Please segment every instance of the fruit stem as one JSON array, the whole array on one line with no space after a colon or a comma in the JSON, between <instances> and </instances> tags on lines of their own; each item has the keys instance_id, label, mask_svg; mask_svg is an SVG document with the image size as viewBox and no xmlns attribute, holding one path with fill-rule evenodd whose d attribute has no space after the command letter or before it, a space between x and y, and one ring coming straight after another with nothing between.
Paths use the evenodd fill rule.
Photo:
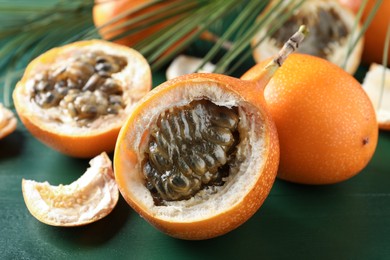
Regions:
<instances>
[{"instance_id":1,"label":"fruit stem","mask_svg":"<svg viewBox=\"0 0 390 260\"><path fill-rule=\"evenodd\" d=\"M287 41L279 52L279 54L274 58L272 62L266 66L272 66L275 62L280 68L288 56L298 48L300 44L308 33L308 28L307 30L306 26L302 25L296 33L292 36Z\"/></svg>"},{"instance_id":2,"label":"fruit stem","mask_svg":"<svg viewBox=\"0 0 390 260\"><path fill-rule=\"evenodd\" d=\"M301 25L298 31L291 36L285 43L276 56L264 67L260 73L250 80L257 81L259 85L264 88L272 78L278 68L280 68L289 55L298 49L299 45L304 39L308 33L308 29L305 25Z\"/></svg>"}]
</instances>

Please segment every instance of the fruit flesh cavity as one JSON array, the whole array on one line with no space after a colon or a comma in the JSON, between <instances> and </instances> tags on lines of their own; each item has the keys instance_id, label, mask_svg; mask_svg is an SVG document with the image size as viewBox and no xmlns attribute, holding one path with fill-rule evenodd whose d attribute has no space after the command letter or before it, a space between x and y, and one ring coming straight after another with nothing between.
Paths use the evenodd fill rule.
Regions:
<instances>
[{"instance_id":1,"label":"fruit flesh cavity","mask_svg":"<svg viewBox=\"0 0 390 260\"><path fill-rule=\"evenodd\" d=\"M264 37L264 41L254 48L253 55L256 61L260 62L276 54L280 47L296 29L301 24L306 24L310 32L303 43L299 47L298 52L317 56L325 59L341 67L345 67L345 70L351 74L355 73L359 65L363 47L363 39L358 40L356 47L352 51L347 63L346 61L348 47L351 37L356 37L360 30L360 24L353 31L355 18L354 14L348 9L344 7L336 0L306 0L303 4L273 35L266 36L266 33L272 28L272 24L265 26L266 28L258 32L252 41L254 47ZM292 4L292 0L282 1L285 6ZM270 7L277 1L271 1Z\"/></svg>"},{"instance_id":2,"label":"fruit flesh cavity","mask_svg":"<svg viewBox=\"0 0 390 260\"><path fill-rule=\"evenodd\" d=\"M236 110L217 106L206 100L191 102L188 106L175 108L164 112L159 118L156 124L152 129L151 139L147 153L147 160L144 166L144 174L147 180L147 186L160 204L162 200L176 200L187 199L194 195L200 190L208 186L223 186L223 180L228 174L231 162L234 158L235 148L238 141L238 116Z\"/></svg>"},{"instance_id":3,"label":"fruit flesh cavity","mask_svg":"<svg viewBox=\"0 0 390 260\"><path fill-rule=\"evenodd\" d=\"M138 100L151 88L150 69L146 61L139 53L132 49L115 44L99 40L91 40L72 43L66 46L52 49L38 57L29 64L22 79L17 85L14 92L14 100L24 104L24 108L16 105L17 111L24 109L30 115L28 119L43 128L49 127L51 131L73 135L89 135L91 128L99 132L103 132L115 125L120 126L134 104ZM43 105L35 101L46 95L45 87L54 89L51 93L56 95L58 104L48 105ZM42 78L46 78L46 84L39 83ZM79 66L84 67L81 71ZM98 81L91 84L94 80Z\"/></svg>"},{"instance_id":4,"label":"fruit flesh cavity","mask_svg":"<svg viewBox=\"0 0 390 260\"><path fill-rule=\"evenodd\" d=\"M145 58L135 50L124 46L101 40L86 40L72 43L47 51L29 63L21 79L17 84L13 92L13 98L16 110L21 120L28 130L39 140L48 146L60 152L74 157L91 158L104 151L109 152L113 151L118 134L121 127L137 101L143 97L152 87L150 67ZM48 72L51 78L60 79L54 85L63 77L67 79L66 88L59 86L57 92L59 103L46 108L41 106L35 101L35 97L45 93L45 86L40 91L40 83L35 84L33 79L37 76ZM73 90L73 83L68 85L68 80L73 78L76 73L75 79L81 79ZM51 68L58 68L59 73L56 77ZM82 55L85 59L74 61L72 57L80 57ZM92 53L96 56L90 60L87 56ZM104 59L98 58L102 52ZM79 70L80 64L86 68ZM60 72L65 68L65 72L62 76Z\"/></svg>"},{"instance_id":5,"label":"fruit flesh cavity","mask_svg":"<svg viewBox=\"0 0 390 260\"><path fill-rule=\"evenodd\" d=\"M270 36L274 41L276 47L281 48L291 35L296 31L296 27L300 24L307 24L310 28L310 32L299 51L326 59L327 59L328 55L335 51L334 48L340 44L345 44L349 33L348 28L343 22L340 17L340 14L330 7L329 10L319 9L317 14L311 20L304 16L293 16L286 22L284 26L277 30L274 34Z\"/></svg>"},{"instance_id":6,"label":"fruit flesh cavity","mask_svg":"<svg viewBox=\"0 0 390 260\"><path fill-rule=\"evenodd\" d=\"M58 115L55 119L62 123L73 122L79 126L86 126L95 120L100 116L118 114L120 110L124 110L123 89L120 81L114 78L113 74L121 72L127 64L125 57L110 55L100 51L79 51L75 50L66 56L59 57L53 65L35 74L33 78L28 80L27 85L31 100L44 110L51 110L52 114L57 113Z\"/></svg>"},{"instance_id":7,"label":"fruit flesh cavity","mask_svg":"<svg viewBox=\"0 0 390 260\"><path fill-rule=\"evenodd\" d=\"M125 57L110 55L100 51L82 52L74 51L70 57L65 57L59 58L55 64L46 70L39 72L31 79L27 82L31 97L31 101L34 102L43 109L56 109L59 115L56 119L62 122L73 121L80 126L85 126L100 116L111 114L118 114L120 109L124 109L123 90L120 81L112 77L112 74L120 73L127 64Z\"/></svg>"}]
</instances>

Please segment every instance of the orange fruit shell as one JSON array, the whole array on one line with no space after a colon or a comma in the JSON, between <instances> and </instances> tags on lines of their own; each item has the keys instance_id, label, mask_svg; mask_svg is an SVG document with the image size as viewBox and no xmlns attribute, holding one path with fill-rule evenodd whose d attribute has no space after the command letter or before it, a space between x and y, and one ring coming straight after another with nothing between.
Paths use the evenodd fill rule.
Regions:
<instances>
[{"instance_id":1,"label":"orange fruit shell","mask_svg":"<svg viewBox=\"0 0 390 260\"><path fill-rule=\"evenodd\" d=\"M387 29L390 25L390 20L389 16L390 10L390 1L383 0L378 10L364 35L365 41L363 50L362 61L367 65L371 65L371 63L377 63L382 64L383 54L385 43ZM339 2L349 8L354 12L357 13L363 2L362 0L339 0ZM375 0L368 0L367 4L363 12L363 15L361 21L363 24L368 17L370 13L376 2ZM387 67L390 63L390 51L388 56L388 60Z\"/></svg>"},{"instance_id":2,"label":"orange fruit shell","mask_svg":"<svg viewBox=\"0 0 390 260\"><path fill-rule=\"evenodd\" d=\"M362 58L364 63L368 65L374 62L382 64L383 54L385 43L387 29L390 27L390 1L384 0L381 4L375 16L364 35L365 41ZM369 14L370 10L374 7L375 1L373 0L369 0L363 14L362 21L366 20ZM387 58L387 66L390 66L390 51Z\"/></svg>"},{"instance_id":3,"label":"orange fruit shell","mask_svg":"<svg viewBox=\"0 0 390 260\"><path fill-rule=\"evenodd\" d=\"M83 136L81 135L70 136L54 132L50 129L46 128L45 126L39 125L35 122L36 119L34 115L29 115L24 112L19 112L20 118L24 125L30 132L35 137L48 146L64 154L72 157L85 158L90 158L102 151L112 152L113 148L115 145L120 128L113 128L108 131L99 133L92 133ZM22 106L22 104L16 103L15 106Z\"/></svg>"},{"instance_id":4,"label":"orange fruit shell","mask_svg":"<svg viewBox=\"0 0 390 260\"><path fill-rule=\"evenodd\" d=\"M222 235L236 228L242 224L254 214L262 204L269 193L275 179L279 158L279 150L277 134L275 127L265 108L265 102L261 94L261 89L255 82L245 81L222 75L212 74L188 74L166 82L154 89L139 102L137 107L122 128L118 138L114 156L114 171L120 192L131 207L155 227L168 235L178 238L192 240L206 239ZM140 178L140 159L139 151L147 141L148 131L144 121L149 117L144 112L152 110L162 102L168 105L179 102L192 95L192 99L201 99L208 98L215 101L226 95L238 97L244 101L255 105L264 121L265 134L264 139L265 146L264 163L259 171L257 179L252 185L247 193L241 196L239 200L234 204L216 212L210 210L209 215L189 220L178 220L160 217L156 213L149 209L150 205L146 203L142 194L136 194L141 191L134 184L143 182ZM206 203L214 203L209 199Z\"/></svg>"},{"instance_id":5,"label":"orange fruit shell","mask_svg":"<svg viewBox=\"0 0 390 260\"><path fill-rule=\"evenodd\" d=\"M378 137L378 128L373 107L368 97L360 85L355 79L340 68L323 59L303 54L292 54L275 74L265 89L264 94L267 106L277 127L280 145L280 161L278 177L285 180L305 184L330 184L340 182L350 178L362 170L370 160L375 150ZM241 77L244 79L250 79L256 76L267 61L264 61L254 67Z\"/></svg>"},{"instance_id":6,"label":"orange fruit shell","mask_svg":"<svg viewBox=\"0 0 390 260\"><path fill-rule=\"evenodd\" d=\"M136 70L142 71L141 75L138 75L136 95L142 95L147 93L151 88L151 74L149 66L145 59L136 51L120 45L100 40L90 40L88 41L81 41L69 44L65 46L52 49L33 60L27 67L22 78L17 84L13 93L13 99L16 110L22 122L32 135L48 146L62 153L73 157L86 158L91 158L99 154L104 151L108 153L113 151L119 131L125 118L125 115L120 118L113 124L102 125L101 127L82 132L67 132L60 128L56 129L49 125L46 125L40 112L33 111L29 105L29 94L26 88L26 82L42 67L48 67L55 62L57 57L61 56L65 52L69 50L81 48L97 45L103 46L112 50L127 53L133 56L132 65L137 64Z\"/></svg>"},{"instance_id":7,"label":"orange fruit shell","mask_svg":"<svg viewBox=\"0 0 390 260\"><path fill-rule=\"evenodd\" d=\"M95 0L95 4L92 11L93 13L93 19L94 23L97 28L104 25L109 22L117 16L130 10L133 10L140 7L144 4L150 3L152 0L119 0L113 1L99 0ZM127 31L132 28L130 26L119 28L114 30L115 27L126 22L128 20L155 10L164 6L169 1L165 1L161 3L136 12L100 29L99 32L104 39L109 39ZM152 25L140 31L116 40L114 42L127 46L133 46L148 36L159 31L160 30L165 27L172 24L178 18L171 18L154 25Z\"/></svg>"},{"instance_id":8,"label":"orange fruit shell","mask_svg":"<svg viewBox=\"0 0 390 260\"><path fill-rule=\"evenodd\" d=\"M115 27L119 26L127 21L154 11L172 2L179 2L182 0L175 0L165 1L135 12L108 25L104 26L117 17L128 11L133 10L140 7L144 4L150 3L152 0L122 0L112 1L96 0L93 9L93 20L95 27L99 28L105 26L98 30L103 39L108 40L128 31L129 31L133 28L141 27L144 25L137 23L131 26L126 26L115 29ZM157 24L151 25L136 32L134 32L129 35L113 40L113 42L126 46L133 47L150 36L169 26L173 25L183 15L179 14L169 18L165 18ZM156 60L150 62L155 62L168 56L173 56L175 52L180 51L178 48L184 48L179 46L196 33L196 27L184 36L175 42L164 51Z\"/></svg>"}]
</instances>

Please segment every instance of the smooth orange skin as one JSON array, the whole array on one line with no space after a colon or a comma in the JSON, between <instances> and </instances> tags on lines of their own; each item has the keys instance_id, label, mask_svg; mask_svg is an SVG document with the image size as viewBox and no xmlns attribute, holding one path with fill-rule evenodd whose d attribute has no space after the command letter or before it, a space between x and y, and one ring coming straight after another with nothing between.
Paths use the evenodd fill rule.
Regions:
<instances>
[{"instance_id":1,"label":"smooth orange skin","mask_svg":"<svg viewBox=\"0 0 390 260\"><path fill-rule=\"evenodd\" d=\"M374 110L368 97L358 82L350 75L338 67L325 60L315 57L302 54L292 54L275 74L265 89L264 93L268 108L277 127L280 145L280 161L278 177L288 181L305 184L329 184L341 182L350 178L362 170L370 160L376 148L378 136L378 128ZM241 77L245 79L254 78L265 62L255 66Z\"/></svg>"},{"instance_id":2,"label":"smooth orange skin","mask_svg":"<svg viewBox=\"0 0 390 260\"><path fill-rule=\"evenodd\" d=\"M279 159L279 147L276 129L266 109L261 87L254 82L245 81L222 75L212 74L189 74L166 82L152 90L138 105L122 129L119 135L115 150L114 159L114 170L118 186L121 193L129 205L145 219L159 230L173 237L189 240L199 240L213 238L224 234L238 227L251 217L260 207L268 195L275 180ZM127 190L125 176L130 171L131 166L125 162L129 161L132 164L138 163L137 152L131 149L132 138L135 124L138 123L138 116L139 112L145 109L150 109L151 104L159 99L160 95L166 92L173 91L183 85L192 82L211 82L209 81L217 82L222 86L225 91L232 92L238 94L251 103L256 105L264 117L264 122L267 134L265 140L267 147L266 162L262 170L262 174L253 188L237 206L228 209L221 214L195 222L170 222L154 217L148 210L139 205Z\"/></svg>"},{"instance_id":3,"label":"smooth orange skin","mask_svg":"<svg viewBox=\"0 0 390 260\"><path fill-rule=\"evenodd\" d=\"M93 20L95 27L99 28L109 22L117 16L127 11L134 9L151 2L151 0L117 0L113 1L99 0L95 0L95 4L93 8ZM180 1L182 0L169 0L171 1L166 1L136 12L100 29L99 32L103 39L109 40L114 37L124 33L134 27L142 27L142 24L138 23L134 25L120 28L112 30L117 26L128 21L129 20L156 10L171 2ZM113 40L113 42L126 46L135 47L137 43L165 28L168 26L172 26L179 17L178 15L164 20L158 23L147 27L129 35ZM174 43L161 54L156 60L159 60L170 55L174 55L174 52L179 48L181 44L196 32L196 30L192 30L192 31Z\"/></svg>"},{"instance_id":4,"label":"smooth orange skin","mask_svg":"<svg viewBox=\"0 0 390 260\"><path fill-rule=\"evenodd\" d=\"M387 30L390 25L390 1L384 0L381 4L375 16L364 35L365 40L364 45L362 60L366 65L370 65L372 63L377 63L382 64L385 42ZM362 0L338 0L343 4L348 7L356 13L358 12L359 8L363 2ZM376 0L369 0L366 7L365 7L361 21L364 23L375 4ZM390 66L390 51L387 58L387 66Z\"/></svg>"},{"instance_id":5,"label":"smooth orange skin","mask_svg":"<svg viewBox=\"0 0 390 260\"><path fill-rule=\"evenodd\" d=\"M115 128L103 133L95 134L91 131L90 135L78 136L61 135L54 132L42 125L37 125L31 117L25 116L27 112L23 110L22 104L18 104L16 99L15 108L16 106L20 118L22 122L32 135L49 147L61 153L72 157L83 158L91 158L104 151L108 153L112 152L115 146L116 140L120 130L120 127Z\"/></svg>"},{"instance_id":6,"label":"smooth orange skin","mask_svg":"<svg viewBox=\"0 0 390 260\"><path fill-rule=\"evenodd\" d=\"M382 3L372 22L368 28L365 34L365 45L363 53L363 62L369 65L374 62L382 64L386 35L387 30L390 25L390 1L386 0L382 2ZM363 21L368 17L369 11L374 6L375 2L374 0L369 0L367 6L365 9L363 17L362 16ZM390 51L387 58L387 66L390 66Z\"/></svg>"},{"instance_id":7,"label":"smooth orange skin","mask_svg":"<svg viewBox=\"0 0 390 260\"><path fill-rule=\"evenodd\" d=\"M13 94L13 99L16 110L19 117L22 122L32 135L46 145L59 152L72 157L85 158L91 158L99 154L104 151L108 153L113 152L121 126L120 124L112 127L103 132L98 129L92 129L86 134L63 135L63 134L54 131L49 127L40 123L40 121L36 118L40 115L36 115L25 106L24 101L18 98L20 91L26 95L25 85L31 76L35 74L35 69L43 64L51 64L55 59L55 57L61 53L63 47L59 47L50 50L32 61L27 67L23 77L18 83ZM99 40L92 40L90 41L82 41L73 43L70 45L82 47L90 45ZM149 79L145 78L145 83L144 87L146 92L151 90L151 76ZM104 42L112 48L117 48L118 46L112 43Z\"/></svg>"},{"instance_id":8,"label":"smooth orange skin","mask_svg":"<svg viewBox=\"0 0 390 260\"><path fill-rule=\"evenodd\" d=\"M96 27L99 27L107 23L120 14L133 9L138 8L144 4L150 3L152 0L119 0L113 1L99 0L95 0L95 4L92 11L93 13L93 21ZM172 24L176 19L168 19L165 21L141 30L138 32L113 41L126 46L133 46L148 36L159 31L163 28ZM130 19L144 14L148 12L154 11L158 8L162 7L167 3L162 3L155 6L146 8L145 10L139 11L127 17L125 17L99 30L99 32L104 39L109 39L132 28L130 27L125 27L111 31L115 27L125 22Z\"/></svg>"}]
</instances>

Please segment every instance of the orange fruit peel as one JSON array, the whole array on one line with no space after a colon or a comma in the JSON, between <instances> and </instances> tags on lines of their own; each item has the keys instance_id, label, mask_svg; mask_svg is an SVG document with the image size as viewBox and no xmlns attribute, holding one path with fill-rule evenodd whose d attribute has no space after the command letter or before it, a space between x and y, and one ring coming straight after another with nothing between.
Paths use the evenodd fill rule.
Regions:
<instances>
[{"instance_id":1,"label":"orange fruit peel","mask_svg":"<svg viewBox=\"0 0 390 260\"><path fill-rule=\"evenodd\" d=\"M67 185L52 186L47 182L39 182L23 179L22 182L22 190L25 203L30 213L38 220L43 223L54 226L79 226L88 224L96 221L108 215L114 208L118 201L119 195L112 168L112 164L107 154L103 153L93 158L90 162L90 166L82 176L71 184Z\"/></svg>"},{"instance_id":2,"label":"orange fruit peel","mask_svg":"<svg viewBox=\"0 0 390 260\"><path fill-rule=\"evenodd\" d=\"M142 55L130 48L101 40L87 40L73 43L49 50L29 63L22 78L17 84L13 93L13 98L16 110L21 120L28 130L39 140L50 147L60 152L74 157L91 158L104 151L109 152L113 151L120 128L136 102L151 89L151 73L149 65ZM119 60L124 65L116 71L110 72L109 78L104 74L110 67L118 67ZM117 60L111 61L114 56ZM44 89L48 85L48 90Z\"/></svg>"},{"instance_id":3,"label":"orange fruit peel","mask_svg":"<svg viewBox=\"0 0 390 260\"><path fill-rule=\"evenodd\" d=\"M369 25L364 35L365 40L363 53L362 60L364 64L369 65L372 63L382 63L385 48L386 44L386 36L388 29L390 25L389 17L390 9L390 1L382 1L378 10L373 19ZM377 1L373 0L369 0L364 10L362 18L362 22L366 21L374 7ZM388 52L387 57L387 66L390 66L390 52Z\"/></svg>"},{"instance_id":4,"label":"orange fruit peel","mask_svg":"<svg viewBox=\"0 0 390 260\"><path fill-rule=\"evenodd\" d=\"M370 23L369 23L366 31L364 35L364 43L362 59L362 63L368 66L373 63L382 63L386 44L386 35L389 25L390 1L381 1L379 7ZM374 10L375 5L376 5L380 2L376 0L369 0L365 1L361 0L339 0L339 2L357 14L364 4L365 4L361 19L362 24L367 23L369 17ZM387 66L390 66L390 51L387 55Z\"/></svg>"},{"instance_id":5,"label":"orange fruit peel","mask_svg":"<svg viewBox=\"0 0 390 260\"><path fill-rule=\"evenodd\" d=\"M386 130L390 130L390 69L379 64L373 63L370 67L364 79L362 84L363 88L366 92L371 100L376 111L377 118L378 124L380 129Z\"/></svg>"},{"instance_id":6,"label":"orange fruit peel","mask_svg":"<svg viewBox=\"0 0 390 260\"><path fill-rule=\"evenodd\" d=\"M145 23L149 21L153 21L153 18L148 18L145 22L145 19L130 26L125 24L132 19L137 19L169 4L172 1L164 1L160 3L149 6L153 1L149 0L119 0L113 1L99 0L95 0L92 12L94 25L98 30L103 39L110 40L116 37L121 37L113 41L116 43L131 47L143 40L145 38L174 23L179 18L175 17L165 18L164 20L137 31L137 33L132 33L129 35L120 36L128 31L137 27L142 27L142 23Z\"/></svg>"},{"instance_id":7,"label":"orange fruit peel","mask_svg":"<svg viewBox=\"0 0 390 260\"><path fill-rule=\"evenodd\" d=\"M12 133L16 129L17 125L17 120L13 112L5 107L0 102L0 139L1 139L7 136Z\"/></svg>"},{"instance_id":8,"label":"orange fruit peel","mask_svg":"<svg viewBox=\"0 0 390 260\"><path fill-rule=\"evenodd\" d=\"M337 183L349 179L362 171L369 162L375 151L378 139L378 128L374 109L371 102L359 83L354 77L329 61L309 55L296 53L291 55L275 74L266 87L264 93L267 106L277 127L280 146L280 161L278 173L278 177L288 181L305 184L328 184ZM241 78L248 80L259 74L267 60L255 66L245 73Z\"/></svg>"}]
</instances>

